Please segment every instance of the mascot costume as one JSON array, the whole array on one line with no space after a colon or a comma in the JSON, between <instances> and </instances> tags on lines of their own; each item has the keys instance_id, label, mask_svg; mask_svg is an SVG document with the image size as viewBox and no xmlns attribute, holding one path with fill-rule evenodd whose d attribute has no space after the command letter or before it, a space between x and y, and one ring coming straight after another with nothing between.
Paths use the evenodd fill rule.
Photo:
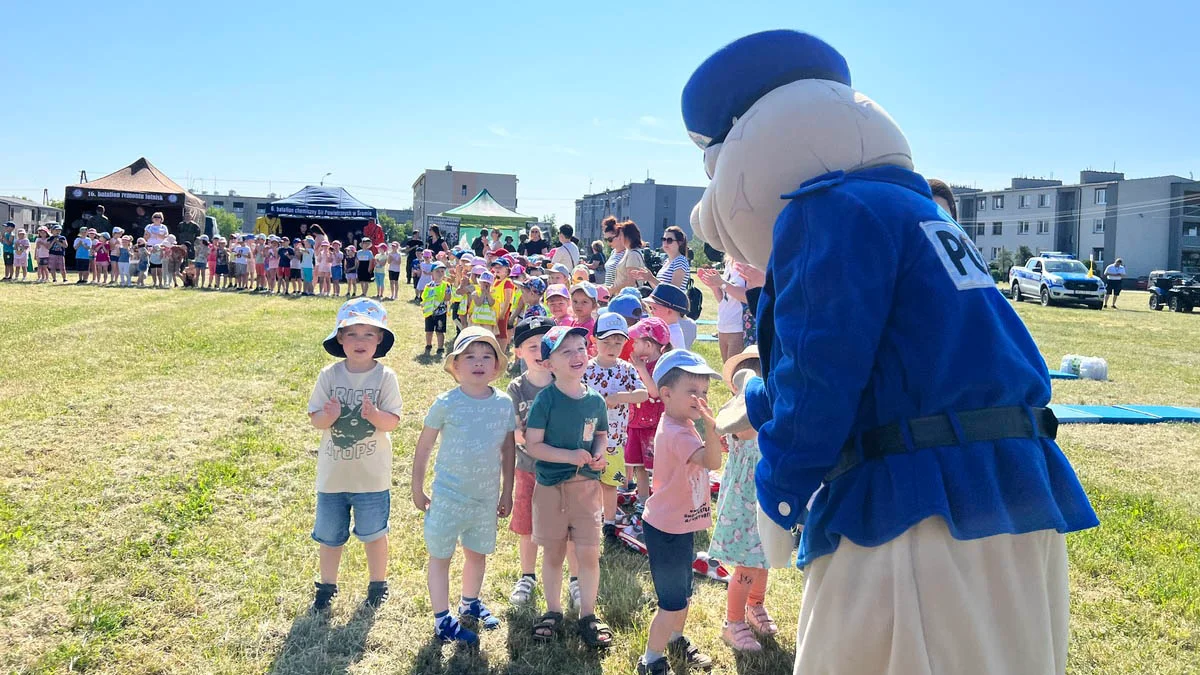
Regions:
<instances>
[{"instance_id":1,"label":"mascot costume","mask_svg":"<svg viewBox=\"0 0 1200 675\"><path fill-rule=\"evenodd\" d=\"M792 532L801 529L797 564L805 570L795 673L1063 673L1068 637L1068 590L1065 533L1099 524L1071 465L1057 446L1048 369L1026 328L995 285L981 256L963 230L932 201L926 179L914 172L909 146L900 128L880 106L852 88L848 65L836 50L810 34L774 30L739 39L706 59L684 87L681 106L688 133L702 149L710 182L694 215L698 238L767 273L757 313L763 377L747 381L744 402L762 451L756 474L762 539L775 553L794 544Z\"/></svg>"}]
</instances>

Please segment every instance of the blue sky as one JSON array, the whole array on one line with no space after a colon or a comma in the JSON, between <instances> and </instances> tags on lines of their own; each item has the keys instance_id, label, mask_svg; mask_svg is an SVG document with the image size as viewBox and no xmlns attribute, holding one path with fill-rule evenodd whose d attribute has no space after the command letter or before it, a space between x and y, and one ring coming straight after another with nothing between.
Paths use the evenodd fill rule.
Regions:
<instances>
[{"instance_id":1,"label":"blue sky","mask_svg":"<svg viewBox=\"0 0 1200 675\"><path fill-rule=\"evenodd\" d=\"M716 48L751 31L787 27L814 32L844 52L858 88L885 107L905 130L922 174L986 188L1004 187L1012 175L1050 176L1073 182L1081 168L1118 169L1130 176L1200 173L1200 134L1188 129L1200 108L1195 10L1187 2L921 3L900 10L893 2L814 4L772 2L706 2L570 3L554 2L474 3L470 2L202 3L116 2L9 3L0 45L0 79L7 95L0 111L0 193L40 198L43 187L58 199L84 168L93 179L144 155L186 187L248 194L289 193L323 176L375 206L400 208L411 204L411 183L422 170L453 163L458 169L517 173L520 212L573 222L573 200L587 192L650 176L663 183L704 184L701 156L683 132L679 94L691 71Z\"/></svg>"}]
</instances>

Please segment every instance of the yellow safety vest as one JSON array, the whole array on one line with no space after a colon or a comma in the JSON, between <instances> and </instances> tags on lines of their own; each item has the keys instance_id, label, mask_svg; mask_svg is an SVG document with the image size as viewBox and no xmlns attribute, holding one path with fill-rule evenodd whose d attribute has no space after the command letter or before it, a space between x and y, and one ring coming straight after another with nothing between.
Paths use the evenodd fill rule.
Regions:
<instances>
[{"instance_id":1,"label":"yellow safety vest","mask_svg":"<svg viewBox=\"0 0 1200 675\"><path fill-rule=\"evenodd\" d=\"M433 316L436 312L442 314L446 312L445 304L447 301L449 286L444 280L442 283L436 285L430 284L423 290L422 297L422 310L425 317Z\"/></svg>"}]
</instances>

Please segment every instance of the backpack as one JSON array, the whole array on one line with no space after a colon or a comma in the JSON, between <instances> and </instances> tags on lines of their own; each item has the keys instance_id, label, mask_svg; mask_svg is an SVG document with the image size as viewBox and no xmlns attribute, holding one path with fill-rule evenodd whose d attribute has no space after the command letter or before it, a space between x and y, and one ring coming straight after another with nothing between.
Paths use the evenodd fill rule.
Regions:
<instances>
[{"instance_id":1,"label":"backpack","mask_svg":"<svg viewBox=\"0 0 1200 675\"><path fill-rule=\"evenodd\" d=\"M701 315L703 307L703 294L699 288L692 284L690 278L689 279L687 294L689 302L689 309L686 316L693 320L697 320Z\"/></svg>"},{"instance_id":2,"label":"backpack","mask_svg":"<svg viewBox=\"0 0 1200 675\"><path fill-rule=\"evenodd\" d=\"M647 269L654 275L657 275L661 268L663 263L662 259L652 250L649 248L644 248L642 251L643 260Z\"/></svg>"}]
</instances>

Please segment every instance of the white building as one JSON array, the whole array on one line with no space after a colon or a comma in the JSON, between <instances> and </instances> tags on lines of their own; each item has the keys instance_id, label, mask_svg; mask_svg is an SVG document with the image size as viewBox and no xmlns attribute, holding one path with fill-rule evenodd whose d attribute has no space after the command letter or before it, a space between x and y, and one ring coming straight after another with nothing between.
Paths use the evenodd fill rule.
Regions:
<instances>
[{"instance_id":1,"label":"white building","mask_svg":"<svg viewBox=\"0 0 1200 675\"><path fill-rule=\"evenodd\" d=\"M455 170L448 163L443 170L427 169L413 183L413 199L412 216L415 230L425 237L429 234L427 217L436 215L470 201L485 188L495 200L508 209L517 211L517 177L513 174L485 173Z\"/></svg>"},{"instance_id":2,"label":"white building","mask_svg":"<svg viewBox=\"0 0 1200 675\"><path fill-rule=\"evenodd\" d=\"M631 183L619 188L588 195L576 200L576 235L581 242L588 243L602 239L601 223L609 214L620 220L632 220L638 225L647 246L658 249L663 231L670 226L679 226L692 238L690 216L693 207L700 201L704 191L703 187L657 184L652 178L640 183Z\"/></svg>"},{"instance_id":3,"label":"white building","mask_svg":"<svg viewBox=\"0 0 1200 675\"><path fill-rule=\"evenodd\" d=\"M1179 269L1200 274L1200 182L1172 175L1128 180L1122 173L1082 171L1078 184L1064 185L1058 180L1014 178L1009 188L992 192L955 187L959 220L987 259L995 259L1003 248L1015 253L1024 245L1035 254L1050 250L1068 252L1085 261L1108 262L1121 256L1130 277L1144 276L1154 269Z\"/></svg>"},{"instance_id":4,"label":"white building","mask_svg":"<svg viewBox=\"0 0 1200 675\"><path fill-rule=\"evenodd\" d=\"M270 193L264 197L238 195L235 191L230 190L226 195L202 193L195 195L205 202L207 209L216 207L233 214L243 221L241 231L245 233L253 232L256 219L267 214L271 203L280 199L276 193Z\"/></svg>"},{"instance_id":5,"label":"white building","mask_svg":"<svg viewBox=\"0 0 1200 675\"><path fill-rule=\"evenodd\" d=\"M10 197L0 197L0 223L11 221L15 223L18 229L25 229L33 239L37 226L56 222L61 224L65 214L62 209L45 205L18 197L8 196Z\"/></svg>"}]
</instances>

